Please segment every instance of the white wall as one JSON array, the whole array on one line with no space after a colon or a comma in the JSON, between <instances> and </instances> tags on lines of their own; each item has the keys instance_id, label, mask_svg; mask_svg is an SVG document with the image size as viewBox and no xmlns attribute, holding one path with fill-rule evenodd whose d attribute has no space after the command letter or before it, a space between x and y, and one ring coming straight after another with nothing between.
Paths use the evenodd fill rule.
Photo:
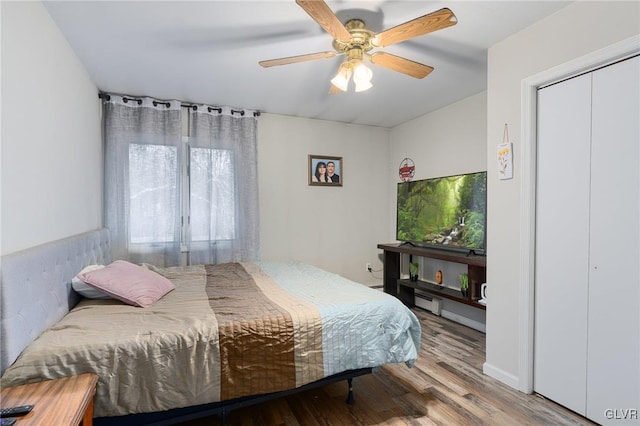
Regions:
<instances>
[{"instance_id":1,"label":"white wall","mask_svg":"<svg viewBox=\"0 0 640 426\"><path fill-rule=\"evenodd\" d=\"M487 331L485 372L515 387L522 389L525 378L520 375L518 346L527 336L522 335L518 329L519 313L518 305L520 286L523 280L520 264L520 253L521 179L521 166L526 159L520 148L522 126L521 119L521 80L640 33L640 2L608 2L576 2L492 47L489 52L487 129L488 194L488 261L487 280L491 287L491 308L487 310ZM496 144L502 141L504 123L509 125L509 132L514 148L514 179L506 181L498 180L495 156Z\"/></svg>"},{"instance_id":2,"label":"white wall","mask_svg":"<svg viewBox=\"0 0 640 426\"><path fill-rule=\"evenodd\" d=\"M267 114L262 114L258 124L258 174L260 178L260 208L262 259L267 260L299 260L315 265L357 281L369 284L381 283L382 272L370 274L365 271L365 263L371 262L374 270L383 269L377 244L389 241L389 194L386 190L390 178L388 165L389 131L383 128L348 124ZM342 187L308 186L308 154L342 157Z\"/></svg>"},{"instance_id":3,"label":"white wall","mask_svg":"<svg viewBox=\"0 0 640 426\"><path fill-rule=\"evenodd\" d=\"M0 254L6 254L43 243L98 228L102 225L102 152L98 90L41 3L37 2L1 2L2 16L2 106L1 221Z\"/></svg>"},{"instance_id":4,"label":"white wall","mask_svg":"<svg viewBox=\"0 0 640 426\"><path fill-rule=\"evenodd\" d=\"M481 92L443 108L412 120L391 129L390 160L390 169L393 199L392 212L395 221L395 207L396 185L399 181L398 170L400 163L407 156L414 161L417 170L413 180L486 170L486 129L487 123L486 116L487 92ZM395 236L395 222L393 223L391 236Z\"/></svg>"}]
</instances>

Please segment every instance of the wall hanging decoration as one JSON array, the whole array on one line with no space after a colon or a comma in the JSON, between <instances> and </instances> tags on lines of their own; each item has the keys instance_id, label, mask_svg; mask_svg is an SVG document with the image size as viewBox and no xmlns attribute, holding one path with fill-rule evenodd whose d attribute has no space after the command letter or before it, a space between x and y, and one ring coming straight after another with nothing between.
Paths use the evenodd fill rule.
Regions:
<instances>
[{"instance_id":1,"label":"wall hanging decoration","mask_svg":"<svg viewBox=\"0 0 640 426\"><path fill-rule=\"evenodd\" d=\"M497 155L499 178L502 180L511 179L513 176L512 144L509 142L508 129L507 123L505 124L503 136L503 142L497 145Z\"/></svg>"},{"instance_id":2,"label":"wall hanging decoration","mask_svg":"<svg viewBox=\"0 0 640 426\"><path fill-rule=\"evenodd\" d=\"M415 173L415 165L413 161L409 158L404 158L400 164L399 169L399 177L402 182L410 182L413 177Z\"/></svg>"},{"instance_id":3,"label":"wall hanging decoration","mask_svg":"<svg viewBox=\"0 0 640 426\"><path fill-rule=\"evenodd\" d=\"M309 181L309 185L314 186L342 186L343 182L343 164L342 157L315 155L308 155L309 169L308 175Z\"/></svg>"}]
</instances>

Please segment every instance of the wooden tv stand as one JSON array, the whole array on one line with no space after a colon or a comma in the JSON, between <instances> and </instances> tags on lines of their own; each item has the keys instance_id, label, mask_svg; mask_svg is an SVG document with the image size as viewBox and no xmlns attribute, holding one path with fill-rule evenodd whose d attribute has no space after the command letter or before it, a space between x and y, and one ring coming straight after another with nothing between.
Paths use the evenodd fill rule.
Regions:
<instances>
[{"instance_id":1,"label":"wooden tv stand","mask_svg":"<svg viewBox=\"0 0 640 426\"><path fill-rule=\"evenodd\" d=\"M486 282L486 257L482 256L432 248L418 247L408 244L395 243L391 244L378 244L378 248L384 251L383 291L399 298L406 306L414 307L415 288L427 293L485 310L486 306L477 302L480 298L480 285ZM431 282L421 281L413 281L400 279L400 254L438 259L443 261L466 264L469 278L469 290L466 298L463 297L460 291L440 286Z\"/></svg>"}]
</instances>

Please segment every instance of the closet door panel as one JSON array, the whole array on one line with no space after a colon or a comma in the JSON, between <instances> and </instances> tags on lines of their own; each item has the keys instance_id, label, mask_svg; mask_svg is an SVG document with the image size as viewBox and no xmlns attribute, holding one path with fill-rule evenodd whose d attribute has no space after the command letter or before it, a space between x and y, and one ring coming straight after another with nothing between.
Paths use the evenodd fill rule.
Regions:
<instances>
[{"instance_id":1,"label":"closet door panel","mask_svg":"<svg viewBox=\"0 0 640 426\"><path fill-rule=\"evenodd\" d=\"M587 407L587 417L604 424L611 422L606 410L640 409L640 287L639 283L640 199L640 58L636 57L593 72L591 231L590 250L590 274L588 328ZM638 424L637 413L635 419L618 419L614 424ZM623 412L616 413L621 417Z\"/></svg>"},{"instance_id":2,"label":"closet door panel","mask_svg":"<svg viewBox=\"0 0 640 426\"><path fill-rule=\"evenodd\" d=\"M535 274L534 388L537 392L581 414L585 414L586 394L587 314L589 226L590 140L591 103L590 92L591 76L585 75L538 91L538 127Z\"/></svg>"}]
</instances>

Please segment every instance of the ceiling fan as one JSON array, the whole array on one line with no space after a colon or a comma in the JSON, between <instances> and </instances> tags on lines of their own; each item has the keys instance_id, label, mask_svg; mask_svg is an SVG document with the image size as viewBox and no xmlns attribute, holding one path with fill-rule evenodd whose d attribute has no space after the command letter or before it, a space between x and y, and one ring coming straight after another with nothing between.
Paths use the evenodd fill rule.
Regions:
<instances>
[{"instance_id":1,"label":"ceiling fan","mask_svg":"<svg viewBox=\"0 0 640 426\"><path fill-rule=\"evenodd\" d=\"M432 13L417 18L376 34L366 28L365 22L359 19L350 19L343 25L334 13L323 0L296 0L297 4L301 7L330 35L334 38L333 45L334 51L328 51L261 61L259 63L263 68L320 59L332 58L338 55L345 55L346 59L340 66L336 75L331 81L330 93L339 93L347 90L349 81L352 75L357 92L369 89L371 85L372 72L363 62L367 60L372 63L419 79L423 78L433 71L432 67L388 53L379 51L368 53L374 49L381 48L457 24L457 19L450 9L444 8Z\"/></svg>"}]
</instances>

